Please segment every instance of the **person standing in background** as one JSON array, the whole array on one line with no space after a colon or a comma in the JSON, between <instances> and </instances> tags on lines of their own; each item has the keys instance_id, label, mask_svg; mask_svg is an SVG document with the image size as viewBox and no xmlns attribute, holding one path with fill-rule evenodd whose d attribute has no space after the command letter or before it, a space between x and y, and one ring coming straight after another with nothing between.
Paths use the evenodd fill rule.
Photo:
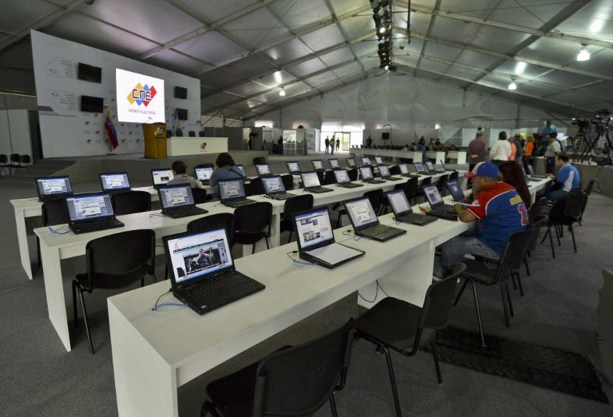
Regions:
<instances>
[{"instance_id":1,"label":"person standing in background","mask_svg":"<svg viewBox=\"0 0 613 417\"><path fill-rule=\"evenodd\" d=\"M556 156L560 154L562 151L560 143L557 139L556 133L550 132L548 136L549 140L549 144L546 149L544 156L545 156L545 168L546 174L554 174L555 167L556 161Z\"/></svg>"},{"instance_id":2,"label":"person standing in background","mask_svg":"<svg viewBox=\"0 0 613 417\"><path fill-rule=\"evenodd\" d=\"M541 134L545 139L551 133L557 134L557 128L556 126L552 124L551 120L547 120L541 132Z\"/></svg>"},{"instance_id":3,"label":"person standing in background","mask_svg":"<svg viewBox=\"0 0 613 417\"><path fill-rule=\"evenodd\" d=\"M336 141L336 147L337 153L340 149L340 139L337 138Z\"/></svg>"},{"instance_id":4,"label":"person standing in background","mask_svg":"<svg viewBox=\"0 0 613 417\"><path fill-rule=\"evenodd\" d=\"M527 174L532 175L534 172L533 159L534 159L533 155L534 147L534 140L532 136L528 136L525 147L522 160L523 162L524 168Z\"/></svg>"},{"instance_id":5,"label":"person standing in background","mask_svg":"<svg viewBox=\"0 0 613 417\"><path fill-rule=\"evenodd\" d=\"M333 135L329 143L330 143L330 148L331 152L330 152L332 156L334 154L335 144L335 136L333 133Z\"/></svg>"},{"instance_id":6,"label":"person standing in background","mask_svg":"<svg viewBox=\"0 0 613 417\"><path fill-rule=\"evenodd\" d=\"M487 144L484 138L483 132L478 129L476 136L469 144L468 149L469 163L469 167L468 172L472 171L475 165L480 162L484 162L487 154Z\"/></svg>"},{"instance_id":7,"label":"person standing in background","mask_svg":"<svg viewBox=\"0 0 613 417\"><path fill-rule=\"evenodd\" d=\"M324 140L325 148L325 154L328 154L329 153L329 149L330 143L329 137L326 137L325 142Z\"/></svg>"},{"instance_id":8,"label":"person standing in background","mask_svg":"<svg viewBox=\"0 0 613 417\"><path fill-rule=\"evenodd\" d=\"M515 161L516 156L517 152L516 137L514 136L508 139L511 149L511 153L508 160L511 161Z\"/></svg>"},{"instance_id":9,"label":"person standing in background","mask_svg":"<svg viewBox=\"0 0 613 417\"><path fill-rule=\"evenodd\" d=\"M499 164L508 160L511 154L511 148L510 144L507 139L507 135L505 131L501 131L499 134L499 138L490 151L490 158L493 163L499 165Z\"/></svg>"}]
</instances>

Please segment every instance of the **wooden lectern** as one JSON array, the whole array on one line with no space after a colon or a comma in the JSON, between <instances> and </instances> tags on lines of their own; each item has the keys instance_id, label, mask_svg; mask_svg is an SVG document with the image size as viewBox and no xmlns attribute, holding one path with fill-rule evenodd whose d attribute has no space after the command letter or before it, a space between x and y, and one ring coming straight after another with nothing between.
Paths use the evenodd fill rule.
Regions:
<instances>
[{"instance_id":1,"label":"wooden lectern","mask_svg":"<svg viewBox=\"0 0 613 417\"><path fill-rule=\"evenodd\" d=\"M167 157L166 136L166 123L155 123L153 124L143 124L145 147L144 158L157 159L163 159Z\"/></svg>"}]
</instances>

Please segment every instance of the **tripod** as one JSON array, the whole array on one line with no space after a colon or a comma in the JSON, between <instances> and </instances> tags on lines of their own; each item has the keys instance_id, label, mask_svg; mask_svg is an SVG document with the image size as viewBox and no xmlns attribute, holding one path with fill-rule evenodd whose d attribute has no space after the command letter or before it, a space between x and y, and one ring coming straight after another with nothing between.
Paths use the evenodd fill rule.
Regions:
<instances>
[{"instance_id":1,"label":"tripod","mask_svg":"<svg viewBox=\"0 0 613 417\"><path fill-rule=\"evenodd\" d=\"M588 158L588 156L597 143L601 136L604 134L606 140L607 146L607 156L613 151L613 146L609 134L609 124L596 125L596 130L590 144L590 139L586 134L584 138L589 145L581 154L579 157L579 162L583 162L584 159Z\"/></svg>"}]
</instances>

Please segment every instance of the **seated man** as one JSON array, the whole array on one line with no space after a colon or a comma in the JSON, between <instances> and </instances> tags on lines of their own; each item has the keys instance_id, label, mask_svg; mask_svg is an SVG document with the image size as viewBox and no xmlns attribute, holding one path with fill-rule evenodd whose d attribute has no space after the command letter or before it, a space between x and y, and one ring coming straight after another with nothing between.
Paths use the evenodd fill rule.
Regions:
<instances>
[{"instance_id":1,"label":"seated man","mask_svg":"<svg viewBox=\"0 0 613 417\"><path fill-rule=\"evenodd\" d=\"M202 182L186 174L187 168L186 164L182 161L178 160L172 163L173 176L174 176L172 180L168 182L168 185L184 184L189 183L191 188L204 188Z\"/></svg>"},{"instance_id":2,"label":"seated man","mask_svg":"<svg viewBox=\"0 0 613 417\"><path fill-rule=\"evenodd\" d=\"M566 196L571 190L580 188L581 181L579 172L576 167L569 163L569 157L565 154L559 154L556 158L555 164L559 168L557 177L551 174L547 174L550 178L555 179L555 183L545 197L549 200L556 201Z\"/></svg>"},{"instance_id":3,"label":"seated man","mask_svg":"<svg viewBox=\"0 0 613 417\"><path fill-rule=\"evenodd\" d=\"M469 236L461 235L446 242L441 246L442 256L435 261L434 275L440 278L445 276L446 271L466 255L474 254L492 259L499 259L503 252L509 235L526 229L529 221L527 209L522 199L513 187L499 180L499 168L491 162L486 162L477 167L473 175L473 191L476 198L471 205L465 207L458 204L454 206L460 220L465 223L477 222L474 235Z\"/></svg>"}]
</instances>

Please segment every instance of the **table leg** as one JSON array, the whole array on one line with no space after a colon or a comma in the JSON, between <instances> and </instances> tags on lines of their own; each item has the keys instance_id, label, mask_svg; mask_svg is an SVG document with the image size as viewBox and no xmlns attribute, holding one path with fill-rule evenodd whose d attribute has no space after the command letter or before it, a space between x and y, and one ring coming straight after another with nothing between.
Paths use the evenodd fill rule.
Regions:
<instances>
[{"instance_id":1,"label":"table leg","mask_svg":"<svg viewBox=\"0 0 613 417\"><path fill-rule=\"evenodd\" d=\"M58 248L48 248L41 241L41 254L43 265L44 282L49 316L50 320L67 351L71 351L70 333L68 327L68 322L61 267L61 262Z\"/></svg>"},{"instance_id":2,"label":"table leg","mask_svg":"<svg viewBox=\"0 0 613 417\"><path fill-rule=\"evenodd\" d=\"M27 275L30 280L33 279L33 274L32 270L28 244L27 239L27 232L26 225L25 214L22 210L15 208L15 217L17 236L21 261L22 266Z\"/></svg>"}]
</instances>

